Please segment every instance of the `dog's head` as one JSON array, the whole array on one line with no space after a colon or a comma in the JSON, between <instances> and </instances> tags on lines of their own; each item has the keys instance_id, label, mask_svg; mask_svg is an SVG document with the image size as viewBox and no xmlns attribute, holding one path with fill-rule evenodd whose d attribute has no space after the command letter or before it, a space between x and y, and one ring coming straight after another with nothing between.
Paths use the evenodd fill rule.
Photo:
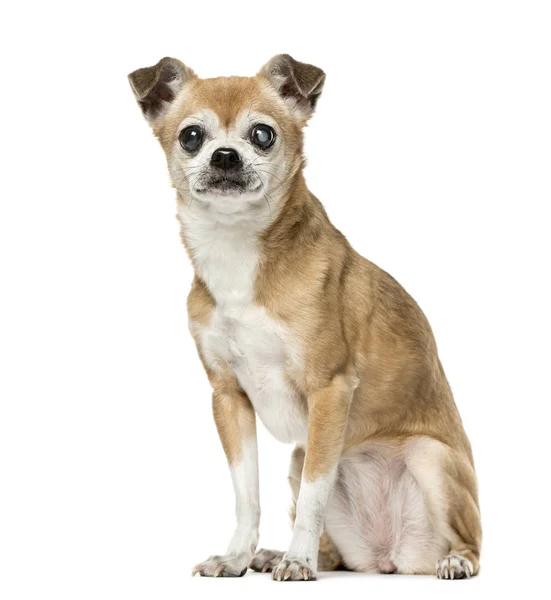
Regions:
<instances>
[{"instance_id":1,"label":"dog's head","mask_svg":"<svg viewBox=\"0 0 551 600\"><path fill-rule=\"evenodd\" d=\"M314 110L324 84L325 74L319 68L296 61L288 55L279 55L270 60L255 77L224 77L202 80L188 67L176 59L164 58L157 65L137 70L129 75L131 86L143 113L165 151L173 184L183 198L189 197L215 212L227 213L242 212L270 198L281 195L302 165L302 129Z\"/></svg>"}]
</instances>

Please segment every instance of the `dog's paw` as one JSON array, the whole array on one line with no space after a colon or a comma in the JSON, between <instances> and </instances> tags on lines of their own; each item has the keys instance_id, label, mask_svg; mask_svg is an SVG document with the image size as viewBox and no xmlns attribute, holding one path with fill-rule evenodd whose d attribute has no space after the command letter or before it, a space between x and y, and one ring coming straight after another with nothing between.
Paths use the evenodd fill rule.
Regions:
<instances>
[{"instance_id":1,"label":"dog's paw","mask_svg":"<svg viewBox=\"0 0 551 600\"><path fill-rule=\"evenodd\" d=\"M285 552L273 551L275 550L259 549L253 558L249 566L253 571L264 573L271 572L279 565L283 558Z\"/></svg>"},{"instance_id":2,"label":"dog's paw","mask_svg":"<svg viewBox=\"0 0 551 600\"><path fill-rule=\"evenodd\" d=\"M283 559L272 572L272 579L278 581L308 581L315 580L317 577L316 573L308 561L300 558L284 557Z\"/></svg>"},{"instance_id":3,"label":"dog's paw","mask_svg":"<svg viewBox=\"0 0 551 600\"><path fill-rule=\"evenodd\" d=\"M203 577L240 577L244 576L247 570L250 559L250 554L246 553L242 553L236 555L212 556L207 560L195 566L192 572L192 576L198 574Z\"/></svg>"},{"instance_id":4,"label":"dog's paw","mask_svg":"<svg viewBox=\"0 0 551 600\"><path fill-rule=\"evenodd\" d=\"M474 571L472 563L467 559L461 556L452 554L440 559L436 564L436 574L439 579L456 579L469 578L473 575Z\"/></svg>"}]
</instances>

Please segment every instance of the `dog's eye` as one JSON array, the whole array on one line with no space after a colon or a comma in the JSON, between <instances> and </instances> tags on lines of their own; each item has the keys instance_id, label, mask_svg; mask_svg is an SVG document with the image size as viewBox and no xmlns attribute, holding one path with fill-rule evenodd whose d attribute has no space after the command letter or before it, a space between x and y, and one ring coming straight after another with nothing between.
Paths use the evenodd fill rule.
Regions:
<instances>
[{"instance_id":1,"label":"dog's eye","mask_svg":"<svg viewBox=\"0 0 551 600\"><path fill-rule=\"evenodd\" d=\"M251 139L252 143L261 149L265 150L272 146L275 141L275 131L270 126L264 125L257 125L252 129L251 134Z\"/></svg>"},{"instance_id":2,"label":"dog's eye","mask_svg":"<svg viewBox=\"0 0 551 600\"><path fill-rule=\"evenodd\" d=\"M190 153L196 152L200 147L203 141L204 134L202 130L198 125L192 125L187 127L182 130L179 136L180 145L181 145L183 149Z\"/></svg>"}]
</instances>

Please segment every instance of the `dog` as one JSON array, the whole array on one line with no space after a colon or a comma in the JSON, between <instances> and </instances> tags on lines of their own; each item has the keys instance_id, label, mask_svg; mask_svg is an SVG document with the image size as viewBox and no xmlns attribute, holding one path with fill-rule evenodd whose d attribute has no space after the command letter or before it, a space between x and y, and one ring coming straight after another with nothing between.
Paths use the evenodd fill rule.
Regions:
<instances>
[{"instance_id":1,"label":"dog","mask_svg":"<svg viewBox=\"0 0 551 600\"><path fill-rule=\"evenodd\" d=\"M476 478L471 448L439 358L433 334L419 306L390 275L356 253L342 233L333 226L318 199L308 190L303 174L303 128L315 109L323 89L326 74L317 67L297 61L287 54L273 57L255 76L202 79L178 59L164 58L154 66L136 70L128 77L137 102L164 150L177 201L182 240L193 265L195 275L187 304L190 330L211 385L214 420L230 467L236 499L236 528L225 556L212 556L192 571L206 577L243 576L249 569L270 573L276 581L315 580L319 570L347 569L367 573L433 574L442 579L468 578L479 573L481 527ZM257 549L260 518L256 415L279 441L295 443L289 477L293 498L293 537L287 553Z\"/></svg>"}]
</instances>

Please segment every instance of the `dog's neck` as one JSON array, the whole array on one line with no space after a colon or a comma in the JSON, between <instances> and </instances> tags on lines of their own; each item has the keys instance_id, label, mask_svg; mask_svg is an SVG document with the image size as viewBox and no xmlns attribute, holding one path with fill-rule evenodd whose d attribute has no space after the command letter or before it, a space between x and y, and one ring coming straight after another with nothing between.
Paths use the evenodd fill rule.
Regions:
<instances>
[{"instance_id":1,"label":"dog's neck","mask_svg":"<svg viewBox=\"0 0 551 600\"><path fill-rule=\"evenodd\" d=\"M220 214L192 199L178 194L178 216L182 226L182 239L192 261L196 274L204 283L218 305L236 304L240 305L253 302L255 281L259 270L266 261L284 261L286 254L300 244L313 240L318 229L328 223L324 210L310 193L300 171L281 194L264 203L245 213Z\"/></svg>"}]
</instances>

